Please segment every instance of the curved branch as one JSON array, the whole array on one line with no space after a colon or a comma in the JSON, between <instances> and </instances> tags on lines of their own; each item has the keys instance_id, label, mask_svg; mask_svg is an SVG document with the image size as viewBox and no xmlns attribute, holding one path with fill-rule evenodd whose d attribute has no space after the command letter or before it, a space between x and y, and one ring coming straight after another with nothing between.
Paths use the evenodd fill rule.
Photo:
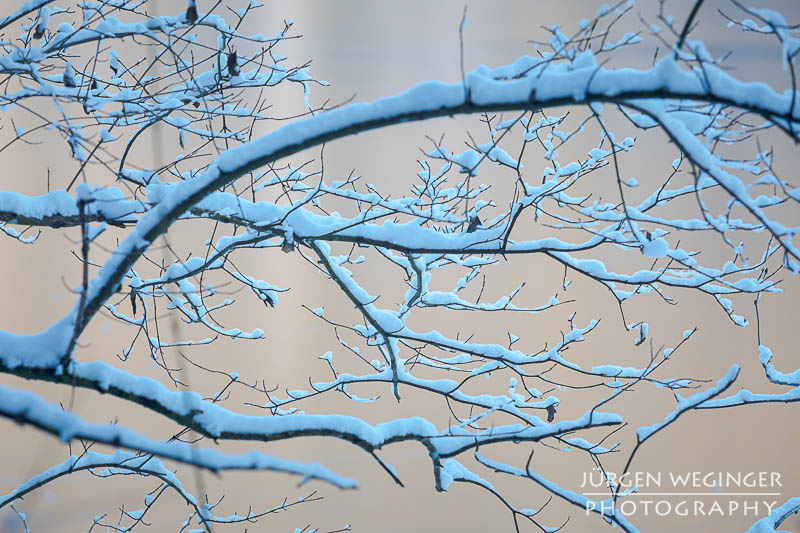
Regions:
<instances>
[{"instance_id":1,"label":"curved branch","mask_svg":"<svg viewBox=\"0 0 800 533\"><path fill-rule=\"evenodd\" d=\"M261 470L278 471L326 481L341 488L355 488L355 481L331 472L318 463L308 465L265 455L255 451L239 456L228 455L213 449L202 449L179 442L159 442L148 439L119 425L96 425L85 422L75 414L63 411L59 406L48 404L32 392L15 390L0 386L0 416L11 419L20 424L30 424L65 441L80 439L90 440L143 452L216 472L224 470Z\"/></svg>"},{"instance_id":2,"label":"curved branch","mask_svg":"<svg viewBox=\"0 0 800 533\"><path fill-rule=\"evenodd\" d=\"M617 414L589 412L578 418L534 427L518 425L498 426L484 432L470 432L457 427L439 432L432 423L421 417L394 420L373 426L359 418L345 415L293 415L273 417L251 416L231 412L217 404L202 400L197 393L171 391L157 381L133 375L100 362L86 363L75 362L69 366L75 374L64 372L59 374L47 369L4 368L0 365L0 371L31 379L37 379L92 389L131 401L165 416L203 436L219 440L239 440L269 442L299 437L315 436L332 437L347 441L370 453L394 443L425 440L440 458L452 457L466 450L497 442L536 441L568 432L602 426L617 425L623 421ZM76 416L49 405L30 392L18 392L0 386L0 396L8 394L9 402L0 402L0 415L39 426L30 406L44 409L60 423L79 420ZM88 429L79 434L75 428L64 433L55 422L40 428L63 438L84 438L121 446L127 446L115 438L114 426L103 426L102 431L82 422ZM191 463L192 456L184 444L178 451L168 450L169 456L150 449L162 443L145 443L131 448L212 469L215 463ZM219 462L217 469L236 468L242 458L232 457L229 463ZM318 465L293 465L294 468L322 467ZM119 434L131 435L131 431L125 430ZM18 398L17 403L8 403L14 398Z\"/></svg>"},{"instance_id":3,"label":"curved branch","mask_svg":"<svg viewBox=\"0 0 800 533\"><path fill-rule=\"evenodd\" d=\"M149 455L136 455L130 452L117 451L112 454L102 454L97 452L89 451L80 457L72 456L60 464L52 467L18 486L14 491L0 498L0 508L12 503L39 488L63 476L82 471L102 468L126 471L146 476L152 476L160 480L175 491L188 505L192 507L197 515L206 519L201 521L207 532L212 533L208 523L211 514L203 507L198 505L196 499L184 489L180 481L173 472L167 469L160 460Z\"/></svg>"},{"instance_id":4,"label":"curved branch","mask_svg":"<svg viewBox=\"0 0 800 533\"><path fill-rule=\"evenodd\" d=\"M680 69L673 60L664 59L651 69L639 72L606 71L595 67L570 70L552 68L545 72L530 71L525 77L512 81L495 80L481 72L474 72L467 77L469 101L465 101L462 85L436 82L424 82L401 94L368 103L354 104L290 124L260 138L222 153L199 178L180 183L152 210L143 216L135 229L118 248L92 283L81 330L86 326L130 268L152 242L162 234L178 217L212 192L226 186L247 173L277 160L332 140L399 123L452 115L599 102L623 102L635 98L684 98L705 100L739 106L768 116L784 116L790 125L800 119L786 109L790 100L759 84L741 83L720 70L715 70L715 92L708 92L692 73ZM576 93L575 88L582 86L584 94Z\"/></svg>"}]
</instances>

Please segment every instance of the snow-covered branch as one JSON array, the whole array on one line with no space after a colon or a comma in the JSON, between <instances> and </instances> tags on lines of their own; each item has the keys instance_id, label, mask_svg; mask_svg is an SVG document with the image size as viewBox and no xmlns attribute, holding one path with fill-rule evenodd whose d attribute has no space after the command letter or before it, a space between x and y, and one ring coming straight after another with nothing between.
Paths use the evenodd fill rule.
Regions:
<instances>
[{"instance_id":1,"label":"snow-covered branch","mask_svg":"<svg viewBox=\"0 0 800 533\"><path fill-rule=\"evenodd\" d=\"M213 471L230 470L267 470L285 472L309 478L321 479L343 488L355 488L354 480L334 474L319 464L305 465L253 452L240 456L230 456L211 449L201 449L178 442L161 443L150 440L120 425L95 425L87 423L74 414L65 411L59 406L47 403L31 392L0 387L0 415L11 419L20 424L29 424L54 435L66 442L76 439L81 439L109 444L166 458Z\"/></svg>"},{"instance_id":2,"label":"snow-covered branch","mask_svg":"<svg viewBox=\"0 0 800 533\"><path fill-rule=\"evenodd\" d=\"M64 143L70 162L36 187L0 190L0 228L11 246L38 244L39 235L59 232L76 244L81 280L63 278L75 301L69 312L37 334L0 330L0 374L99 392L163 416L183 428L163 443L120 425L93 425L29 392L0 387L0 416L83 445L85 451L34 477L0 500L2 508L48 482L79 471L151 475L190 506L188 524L240 523L291 506L219 517L205 495L191 495L161 458L208 470L250 469L285 472L350 489L356 483L315 463L299 463L253 452L241 456L199 446L203 440L269 443L308 436L336 439L358 446L400 486L402 475L377 454L391 444L417 442L429 456L436 490L445 491L456 482L480 487L510 511L517 531L525 523L549 532L533 508L521 508L473 467L526 479L567 504L587 509L627 497L611 482L608 501L600 502L566 488L532 469L533 450L573 451L571 460L586 460L603 472L616 453L627 448L627 471L639 447L691 411L800 400L800 371L781 372L762 340L758 301L784 291L779 273L800 274L800 183L783 176L773 140L800 142L800 99L794 73L800 46L796 28L777 12L734 5L750 19L721 14L729 28L775 39L789 90L737 78L737 72L691 37L704 1L698 0L682 25L659 3L654 25L640 13L645 30L618 32L633 3L603 6L568 35L566 25L543 28L549 39L536 42L538 56L525 55L504 66L464 69L459 82L427 81L373 102L317 104L311 90L328 84L311 76L309 61L289 63L280 50L296 35L292 21L270 19L270 36L243 32L259 3L183 3L161 17L148 13L146 0L83 2L27 1L0 21L3 124L0 157L23 153L36 163L40 143ZM313 295L339 311L303 301L304 316L332 336L307 383L279 390L279 368L248 377L195 356L196 347L217 343L233 361L242 346L263 340L292 314L294 288L269 276L308 266L334 293ZM673 375L671 362L690 350L703 324L686 324L682 337L669 332L632 301L664 304L654 315L673 313L679 299L694 294L733 326L751 323L743 297L755 298L758 355L767 387L792 388L722 396L746 366L733 354L728 373L714 385L703 375ZM456 116L479 125L457 150L451 137L425 138L411 182L359 175L359 164L345 177L325 165L325 150L335 149L338 140L402 124ZM418 397L442 409L402 418L329 413L326 398L383 405L379 390L389 390L391 403ZM674 394L675 406L662 421L625 435L632 421L606 409L651 394ZM127 331L113 366L80 340L102 316ZM619 50L639 45L646 37L667 51L643 68L629 68ZM513 443L531 448L525 469L485 455ZM631 176L630 153L673 162ZM624 531L636 531L633 521L615 510L590 509ZM775 528L798 505L793 500L752 527ZM277 85L298 88L296 109L272 110L288 93L272 92ZM270 317L235 312L239 290ZM607 296L622 322L604 316L591 290ZM187 392L186 368L198 369L208 381ZM144 509L119 516L138 525L155 500L149 493ZM131 371L134 360L148 363L161 381ZM269 269L256 269L240 256L267 256ZM89 450L94 442L128 450L102 454ZM177 240L171 229L192 227Z\"/></svg>"}]
</instances>

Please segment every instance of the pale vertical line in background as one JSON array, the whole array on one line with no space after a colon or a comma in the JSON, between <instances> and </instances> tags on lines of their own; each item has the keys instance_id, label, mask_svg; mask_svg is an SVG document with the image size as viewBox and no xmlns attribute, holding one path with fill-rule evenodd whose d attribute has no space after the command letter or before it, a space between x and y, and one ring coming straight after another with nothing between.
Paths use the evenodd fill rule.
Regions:
<instances>
[{"instance_id":1,"label":"pale vertical line in background","mask_svg":"<svg viewBox=\"0 0 800 533\"><path fill-rule=\"evenodd\" d=\"M165 164L164 159L162 122L158 120L150 129L151 148L153 169L157 170ZM195 484L196 493L203 497L207 495L203 473L199 468L192 468ZM180 258L170 258L171 249L169 231L163 234L162 239L164 243L162 250L162 263L167 265ZM181 338L181 328L177 313L168 313L171 338L176 340ZM190 365L184 364L179 378L185 385L185 389L191 391L191 372ZM152 9L154 16L159 16L161 12L158 0L151 0ZM181 361L177 347L174 353L174 359L175 368L181 368ZM154 47L149 47L148 52L148 60L155 61ZM178 2L170 2L171 7L177 6ZM154 64L154 69L158 68ZM160 89L156 85L156 90Z\"/></svg>"}]
</instances>

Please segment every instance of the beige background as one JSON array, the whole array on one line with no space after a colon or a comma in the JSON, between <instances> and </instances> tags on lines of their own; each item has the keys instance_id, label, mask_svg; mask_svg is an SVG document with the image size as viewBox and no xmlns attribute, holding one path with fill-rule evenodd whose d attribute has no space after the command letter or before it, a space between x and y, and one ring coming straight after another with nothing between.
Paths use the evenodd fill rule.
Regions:
<instances>
[{"instance_id":1,"label":"beige background","mask_svg":"<svg viewBox=\"0 0 800 533\"><path fill-rule=\"evenodd\" d=\"M510 515L498 501L474 487L455 485L449 493L436 494L425 449L416 444L390 446L382 455L398 472L407 487L399 488L362 452L349 444L315 438L257 447L264 452L305 460L319 460L334 470L359 478L361 489L345 493L316 482L296 489L296 478L267 474L196 475L181 466L185 485L193 490L199 483L213 499L225 495L220 515L273 506L317 490L323 501L305 504L246 526L249 531L290 531L308 524L327 532L351 523L355 531L513 531ZM368 100L398 92L426 79L460 80L458 26L464 2L317 2L270 2L252 19L250 30L272 33L283 18L291 18L302 37L278 51L297 63L313 58L311 73L333 87L313 91L314 101ZM355 322L353 312L326 280L296 256L240 253L238 266L278 286L292 287L275 310L264 309L244 292L236 294L238 316L224 315L228 325L266 330L267 341L219 343L191 352L198 362L285 389L306 388L308 376L325 380L328 370L316 357L330 349L348 367L331 331L300 307L325 305L327 314ZM689 414L642 449L632 469L667 472L774 471L782 473L781 501L800 492L796 446L800 436L795 405L768 405ZM754 327L734 328L711 300L676 291L680 304L671 308L650 297L632 302L626 311L649 322L657 345L674 345L682 331L696 325L700 332L662 375L719 378L734 361L745 369L737 385L767 392L758 363ZM7 302L0 328L22 333L39 331L67 312L74 300L65 288L79 282L79 264L70 254L77 231L45 231L36 245L26 247L8 239L0 240L0 292ZM480 339L499 341L508 329L523 336L526 350L556 340L568 314L577 310L580 323L602 316L600 328L567 354L578 363L641 364L648 348L633 349L633 334L624 333L616 306L605 290L577 279L568 294L579 302L537 318L420 315L447 333L475 331ZM327 179L346 176L351 170L387 190L405 191L416 173L420 147L429 148L423 135L446 136L450 150L462 149L466 130L483 133L475 116L399 126L332 143L325 148ZM465 68L506 63L533 50L528 39L547 39L541 27L561 23L572 28L581 17L593 15L601 1L517 2L470 2L465 37ZM89 529L92 516L107 513L114 524L120 504L137 510L154 483L131 479L98 480L81 473L56 482L27 497L18 507L29 515L31 531L79 531ZM787 86L774 42L722 30L717 7L735 13L731 5L711 0L703 8L697 32L717 55L731 48L735 76ZM27 477L66 458L66 446L52 438L1 420L4 453L0 465L0 492L7 492ZM359 396L382 395L374 405L353 404L333 395L303 406L307 412L346 412L374 422L422 414L443 428L451 420L440 399L408 392L399 406L382 386L354 390ZM797 325L798 280L784 274L784 294L762 298L762 336L775 354L775 366L787 372L799 366L792 330ZM69 167L64 145L51 139L45 144L2 154L4 188L30 194L44 193L43 158L53 170L53 188L58 188L58 170ZM177 429L158 415L79 389L74 410L91 421L106 422L115 419L154 438L165 438ZM530 304L544 301L557 290L562 272L544 260L526 259L500 266L492 272L489 301L525 280ZM116 356L129 343L130 331L99 315L81 340L80 359L116 362ZM659 135L644 135L624 168L629 175L658 181L675 155ZM577 491L582 475L593 467L588 457L537 449L535 470ZM633 521L644 531L728 531L744 529L753 519L729 518L683 519L634 516ZM648 389L612 408L630 419L632 428L660 420L674 405L668 393ZM516 506L539 508L549 497L539 487L477 471L492 481ZM545 525L557 525L569 517L568 532L601 529L599 520L555 499L542 514ZM354 270L369 291L393 303L405 288L401 278L388 278L383 268ZM178 531L187 508L170 494L152 510L155 531ZM777 168L796 184L797 150L783 139L774 137ZM210 233L178 225L170 234L171 243L183 250L197 249ZM650 43L619 53L615 65L648 65L655 47ZM302 102L295 89L277 92L275 110L289 116ZM507 445L485 453L523 463L531 447ZM189 370L190 383L209 395L225 382ZM260 412L241 403L264 400L242 389L226 405L252 415ZM69 402L70 390L37 384L34 388L52 401ZM792 1L768 3L781 9L792 24L800 21L800 6ZM125 367L160 378L141 352ZM13 512L0 510L0 531L21 531ZM682 21L691 1L666 2L667 9ZM574 399L558 416L578 416L588 404ZM716 240L698 236L694 249L724 250ZM752 320L752 298L736 298L739 312ZM169 160L170 151L148 143L156 161ZM19 388L34 384L2 375L2 384ZM638 7L651 20L655 2L642 1ZM634 14L628 14L628 30L645 29ZM225 444L225 451L247 451L253 444ZM800 519L791 517L783 528L800 532ZM575 148L586 151L595 139L585 135ZM610 470L619 469L623 453L607 460ZM160 13L179 9L170 2L160 1ZM196 328L183 334L196 339L207 335ZM628 451L632 431L619 433ZM317 158L319 150L297 157ZM529 165L545 163L531 156Z\"/></svg>"}]
</instances>

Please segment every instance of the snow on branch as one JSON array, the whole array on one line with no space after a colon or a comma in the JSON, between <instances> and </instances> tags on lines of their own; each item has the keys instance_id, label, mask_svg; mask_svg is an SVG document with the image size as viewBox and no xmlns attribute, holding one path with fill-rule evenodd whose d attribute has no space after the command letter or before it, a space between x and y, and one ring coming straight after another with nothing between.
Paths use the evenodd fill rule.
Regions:
<instances>
[{"instance_id":1,"label":"snow on branch","mask_svg":"<svg viewBox=\"0 0 800 533\"><path fill-rule=\"evenodd\" d=\"M109 444L158 456L215 472L225 470L265 470L282 472L322 480L342 488L355 488L355 481L331 472L318 463L309 465L265 455L255 451L239 456L231 456L212 449L202 449L179 442L164 443L150 440L120 425L98 425L86 423L76 415L62 410L60 406L46 403L35 394L27 391L19 391L0 386L0 415L21 424L30 424L67 442L76 439L81 439Z\"/></svg>"},{"instance_id":2,"label":"snow on branch","mask_svg":"<svg viewBox=\"0 0 800 533\"><path fill-rule=\"evenodd\" d=\"M373 102L314 105L311 88L328 84L311 76L308 61L291 63L279 53L286 40L297 38L291 20L278 20L270 35L242 33L257 1L236 10L224 3L183 2L164 17L147 14L146 0L61 3L30 1L0 21L4 33L0 69L9 79L0 96L5 128L0 155L39 150L40 138L57 140L71 160L34 192L0 191L0 228L14 247L58 230L75 244L82 270L72 310L39 334L0 331L0 373L112 395L166 417L183 429L162 443L119 425L92 425L28 392L0 387L0 415L84 446L84 452L41 473L0 499L0 507L59 477L83 470L107 477L124 473L153 477L185 501L191 514L184 524L240 523L293 506L216 517L214 504L190 494L161 458L209 470L243 469L281 471L351 489L356 483L316 463L304 464L255 453L237 456L183 441L190 430L201 440L271 442L303 437L335 438L358 446L401 486L401 474L377 454L392 443L418 442L429 456L437 491L465 482L498 499L511 514L517 531L525 521L544 531L558 530L539 522L539 509L521 508L460 456L472 451L479 467L528 480L571 505L594 510L603 520L631 533L637 527L613 507L628 494L613 486L606 502L595 502L532 470L533 450L524 469L485 456L511 443L581 456L602 470L607 457L629 447L627 470L640 446L688 411L800 400L800 371L779 372L761 338L757 299L782 293L780 273L800 273L799 186L779 175L774 148L763 149L762 138L800 141L800 105L795 77L797 29L774 11L741 8L754 22L722 15L736 28L776 38L789 90L737 79L735 70L691 37L703 1L697 1L683 26L661 10L645 31L615 31L633 3L602 7L568 36L564 25L544 28L549 40L536 43L538 53L495 68L480 66L454 83L427 81ZM768 385L792 389L720 397L739 375L738 358L714 386L701 376L668 376L665 371L703 325L691 324L673 340L630 300L658 302L668 313L686 293L698 295L734 326L747 327L751 316L740 310L743 297L755 297L759 358ZM446 137L425 137L407 187L398 193L399 178L361 177L358 160L350 174L338 177L324 161L335 141L373 130L456 115L472 115L480 131L467 131L463 147ZM312 374L302 386L281 387L278 368L266 368L266 378L249 378L191 355L196 346L220 343L228 365L243 345L262 340L284 324L287 301L333 337L317 361L327 376ZM314 414L326 399L337 394L356 405L385 402L375 390L390 390L390 400L436 399L444 410L374 423L372 415ZM622 435L631 422L605 408L635 394L673 394L677 404L661 423L640 427L629 444ZM293 303L294 288L269 278L306 266L335 292L336 314L316 302ZM100 314L130 332L113 366L80 340ZM642 43L647 33L669 52L639 70L610 63L619 50ZM668 153L667 166L631 176L628 153L642 151L655 160ZM209 393L188 391L187 367L223 384ZM608 320L585 290L607 295L622 321ZM770 531L798 506L792 501L754 526ZM297 110L272 109L287 93L271 92L278 85L297 88ZM264 315L234 313L238 298L253 298ZM130 360L144 361L163 382L127 370ZM119 513L137 525L154 502L150 493L144 509ZM87 440L130 450L96 454ZM228 407L240 392L253 416ZM247 254L269 257L264 269L238 258ZM613 344L601 345L612 321L616 328Z\"/></svg>"},{"instance_id":3,"label":"snow on branch","mask_svg":"<svg viewBox=\"0 0 800 533\"><path fill-rule=\"evenodd\" d=\"M138 403L208 437L225 440L247 440L267 442L305 436L328 436L348 441L371 453L393 443L408 441L423 441L433 457L440 458L452 457L475 447L514 440L533 441L582 429L620 424L622 420L618 415L599 412L588 412L579 418L548 425L540 421L533 428L520 425L499 426L485 431L473 432L460 427L451 427L439 432L433 424L421 417L394 420L373 426L356 417L340 415L305 415L282 417L250 416L231 412L219 405L201 399L196 393L171 391L159 382L152 379L133 375L101 362L71 364L75 375L65 374L53 380L96 390ZM290 463L282 467L279 459L264 458L258 454L235 458L219 457L210 449L207 457L180 443L172 443L168 446L150 442L119 426L94 426L84 423L74 415L42 401L34 393L1 389L7 400L2 409L3 416L34 425L65 440L80 438L113 444L214 470L246 468L249 460L257 468L281 470L302 475L301 466ZM40 377L32 371L26 377Z\"/></svg>"},{"instance_id":4,"label":"snow on branch","mask_svg":"<svg viewBox=\"0 0 800 533\"><path fill-rule=\"evenodd\" d=\"M258 168L304 149L347 135L411 120L420 120L446 115L551 106L589 102L624 102L631 99L654 98L691 98L729 104L772 117L785 115L792 124L800 118L800 110L788 113L789 95L779 96L763 84L739 82L719 69L713 73L719 84L713 90L704 88L695 75L680 69L669 57L648 71L605 71L590 58L577 61L574 69L551 67L538 73L535 59L522 78L510 81L494 79L480 69L467 77L470 98L465 101L459 85L436 82L425 82L400 95L379 100L370 104L355 104L287 125L270 134L225 152L200 177L177 184L153 209L146 213L92 282L87 300L85 322L91 318L134 262L159 235L176 219L213 191ZM790 254L800 259L800 253L784 238L781 243ZM753 206L745 197L740 197L746 207ZM786 230L776 234L783 237ZM759 216L757 208L752 214Z\"/></svg>"},{"instance_id":5,"label":"snow on branch","mask_svg":"<svg viewBox=\"0 0 800 533\"><path fill-rule=\"evenodd\" d=\"M0 29L1 29L24 17L34 11L53 2L55 0L27 0L17 10L6 16L0 19Z\"/></svg>"},{"instance_id":6,"label":"snow on branch","mask_svg":"<svg viewBox=\"0 0 800 533\"><path fill-rule=\"evenodd\" d=\"M772 510L769 515L759 520L745 532L747 533L778 533L778 529L781 525L790 515L795 514L800 510L800 498L790 498L780 506Z\"/></svg>"},{"instance_id":7,"label":"snow on branch","mask_svg":"<svg viewBox=\"0 0 800 533\"><path fill-rule=\"evenodd\" d=\"M676 392L677 404L675 409L666 415L664 422L653 424L649 426L640 427L637 431L637 437L640 444L671 423L684 413L695 408L702 403L724 392L733 382L738 376L740 369L738 365L733 365L723 378L719 380L716 386L697 393L687 398L681 398Z\"/></svg>"},{"instance_id":8,"label":"snow on branch","mask_svg":"<svg viewBox=\"0 0 800 533\"><path fill-rule=\"evenodd\" d=\"M0 221L12 224L55 227L79 226L81 222L76 198L61 189L38 197L27 197L15 192L0 191ZM144 212L148 207L141 202L128 200L117 187L95 190L82 218L86 222L103 222L116 226L122 226L135 223L137 219L136 214Z\"/></svg>"}]
</instances>

